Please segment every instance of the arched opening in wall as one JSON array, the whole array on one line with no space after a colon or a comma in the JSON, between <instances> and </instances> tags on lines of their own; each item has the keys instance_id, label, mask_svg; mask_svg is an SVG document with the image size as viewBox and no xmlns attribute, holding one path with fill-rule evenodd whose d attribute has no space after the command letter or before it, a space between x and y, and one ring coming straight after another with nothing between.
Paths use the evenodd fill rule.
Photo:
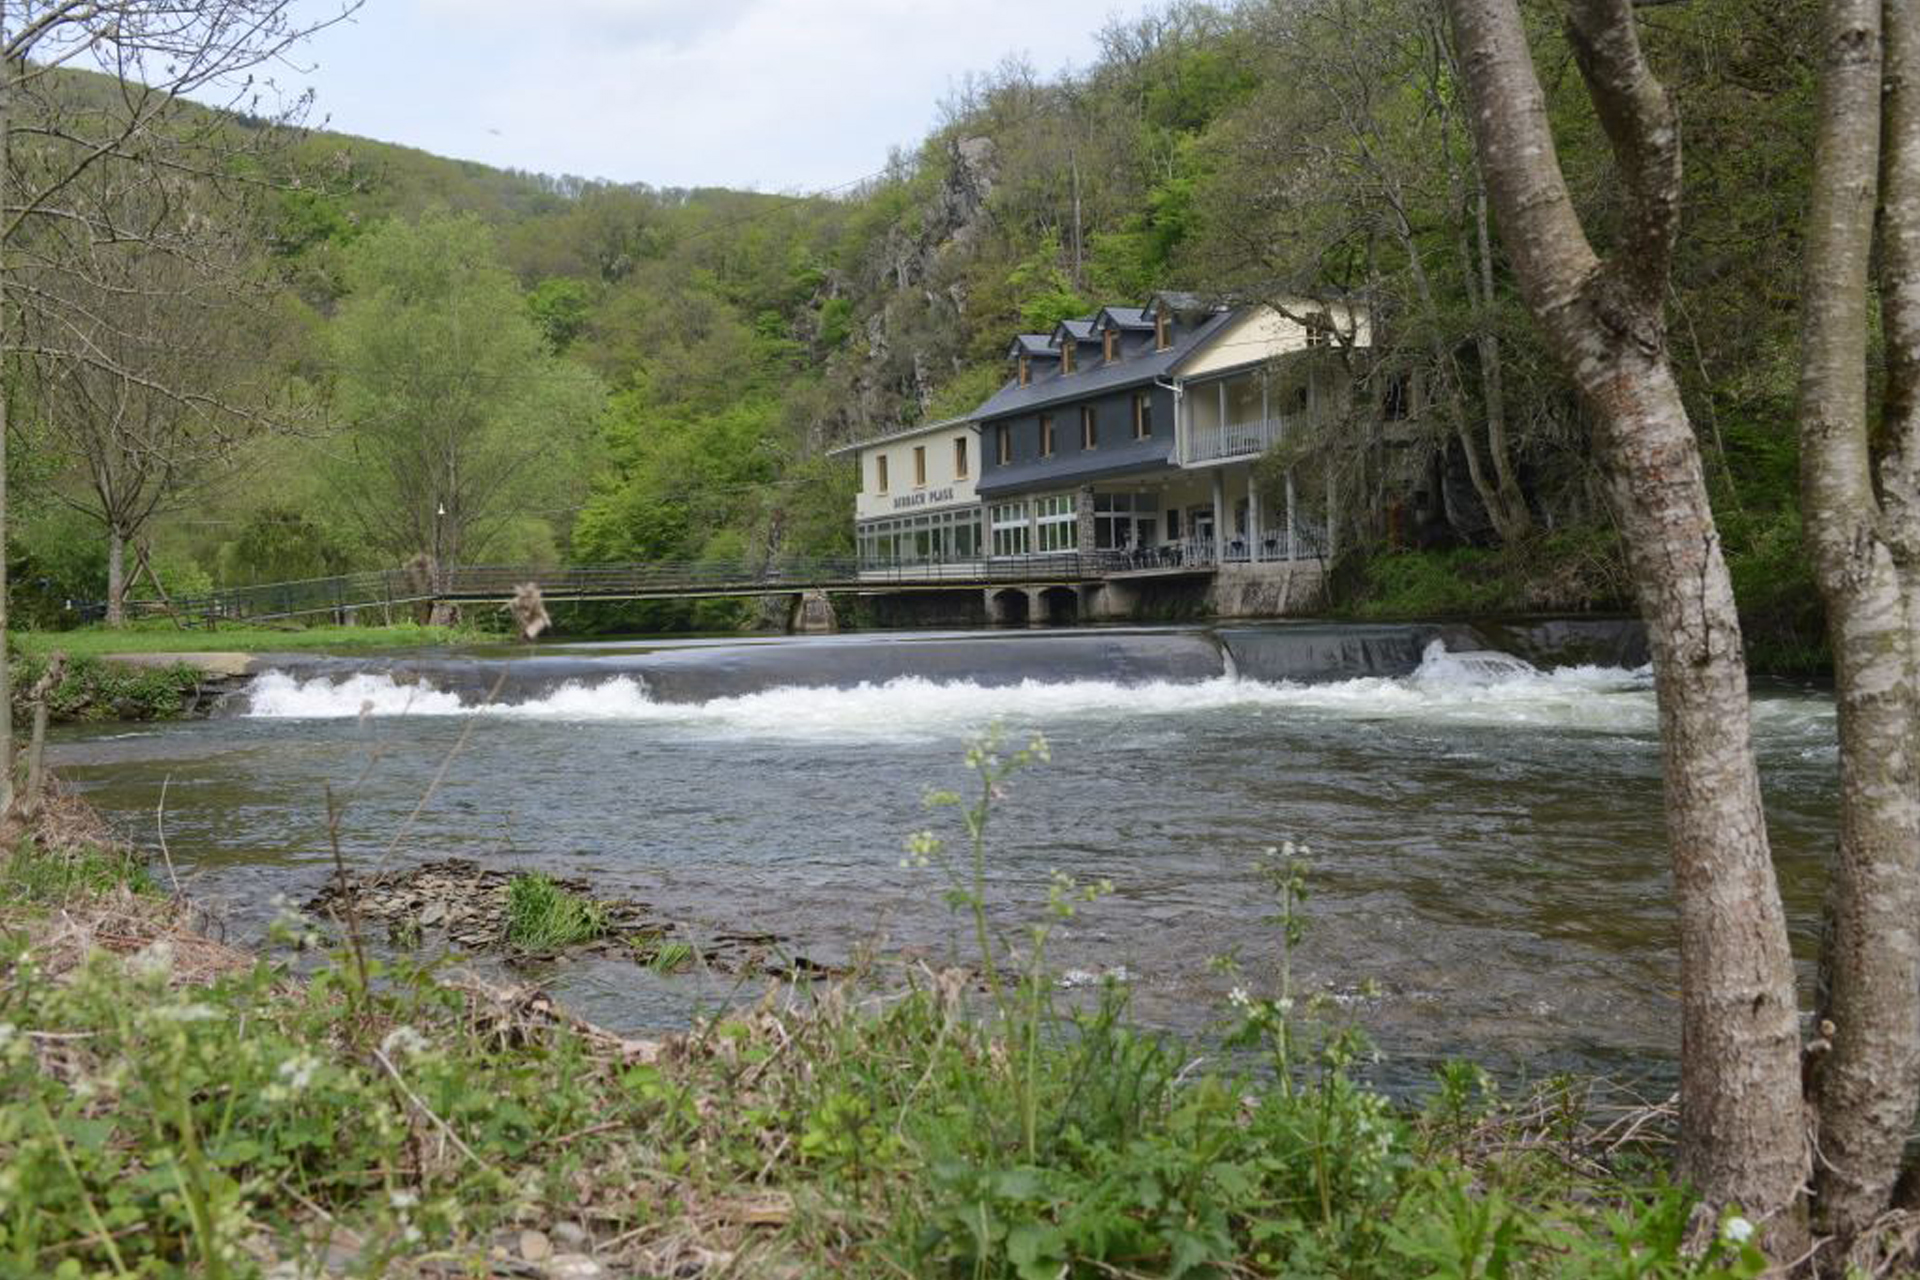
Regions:
<instances>
[{"instance_id":1,"label":"arched opening in wall","mask_svg":"<svg viewBox=\"0 0 1920 1280\"><path fill-rule=\"evenodd\" d=\"M1078 593L1072 587L1056 586L1047 588L1041 592L1042 620L1050 625L1069 625L1078 621L1079 605Z\"/></svg>"},{"instance_id":2,"label":"arched opening in wall","mask_svg":"<svg viewBox=\"0 0 1920 1280\"><path fill-rule=\"evenodd\" d=\"M1029 620L1029 599L1026 591L1021 588L1006 588L993 593L990 620L997 625L1014 626L1026 626Z\"/></svg>"}]
</instances>

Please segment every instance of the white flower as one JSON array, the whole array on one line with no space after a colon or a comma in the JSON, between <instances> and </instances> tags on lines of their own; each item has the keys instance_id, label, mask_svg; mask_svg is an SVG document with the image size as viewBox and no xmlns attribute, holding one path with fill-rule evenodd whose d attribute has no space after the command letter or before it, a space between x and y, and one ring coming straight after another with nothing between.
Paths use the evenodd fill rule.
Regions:
<instances>
[{"instance_id":1,"label":"white flower","mask_svg":"<svg viewBox=\"0 0 1920 1280\"><path fill-rule=\"evenodd\" d=\"M1722 1229L1724 1238L1737 1245L1745 1245L1754 1235L1754 1225L1747 1219L1738 1215L1728 1218Z\"/></svg>"},{"instance_id":2,"label":"white flower","mask_svg":"<svg viewBox=\"0 0 1920 1280\"><path fill-rule=\"evenodd\" d=\"M142 978L163 979L171 972L174 958L174 950L170 940L162 938L146 946L130 958L128 966L135 976Z\"/></svg>"},{"instance_id":3,"label":"white flower","mask_svg":"<svg viewBox=\"0 0 1920 1280\"><path fill-rule=\"evenodd\" d=\"M184 1023L217 1020L222 1017L221 1013L213 1007L204 1003L189 1003L185 1004L160 1006L152 1011L152 1017L162 1021Z\"/></svg>"},{"instance_id":4,"label":"white flower","mask_svg":"<svg viewBox=\"0 0 1920 1280\"><path fill-rule=\"evenodd\" d=\"M396 1189L391 1191L389 1197L391 1205L397 1210L404 1212L418 1204L418 1198L416 1194L409 1191Z\"/></svg>"},{"instance_id":5,"label":"white flower","mask_svg":"<svg viewBox=\"0 0 1920 1280\"><path fill-rule=\"evenodd\" d=\"M381 1052L390 1058L423 1053L431 1047L430 1042L412 1026L402 1025L394 1028L382 1039Z\"/></svg>"},{"instance_id":6,"label":"white flower","mask_svg":"<svg viewBox=\"0 0 1920 1280\"><path fill-rule=\"evenodd\" d=\"M1276 1007L1280 1013L1284 1015L1290 1013L1294 1006L1294 1002L1291 996L1282 996L1276 1003Z\"/></svg>"},{"instance_id":7,"label":"white flower","mask_svg":"<svg viewBox=\"0 0 1920 1280\"><path fill-rule=\"evenodd\" d=\"M301 1053L288 1058L279 1065L278 1074L286 1094L297 1093L306 1089L312 1082L313 1077L322 1064L319 1058L311 1054Z\"/></svg>"},{"instance_id":8,"label":"white flower","mask_svg":"<svg viewBox=\"0 0 1920 1280\"><path fill-rule=\"evenodd\" d=\"M1228 999L1233 1006L1244 1009L1250 1008L1253 1002L1251 996L1244 987L1236 986L1229 993Z\"/></svg>"}]
</instances>

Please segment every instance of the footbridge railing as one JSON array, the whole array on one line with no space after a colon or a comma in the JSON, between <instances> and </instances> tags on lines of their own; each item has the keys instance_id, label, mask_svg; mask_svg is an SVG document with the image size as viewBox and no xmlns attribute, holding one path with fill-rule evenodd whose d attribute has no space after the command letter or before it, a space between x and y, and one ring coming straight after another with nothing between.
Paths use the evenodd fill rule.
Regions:
<instances>
[{"instance_id":1,"label":"footbridge railing","mask_svg":"<svg viewBox=\"0 0 1920 1280\"><path fill-rule=\"evenodd\" d=\"M548 601L567 602L760 596L822 591L949 589L969 586L1066 584L1095 581L1130 567L1123 552L1054 552L982 559L907 563L869 563L852 558L795 558L763 563L724 561L637 562L553 567L486 565L453 567L432 575L422 570L386 570L224 589L195 596L127 601L128 616L172 616L191 626L325 616L341 619L375 614L386 620L405 616L409 610L437 602L471 604L505 602L525 583L535 583ZM104 603L81 605L83 618L103 616Z\"/></svg>"}]
</instances>

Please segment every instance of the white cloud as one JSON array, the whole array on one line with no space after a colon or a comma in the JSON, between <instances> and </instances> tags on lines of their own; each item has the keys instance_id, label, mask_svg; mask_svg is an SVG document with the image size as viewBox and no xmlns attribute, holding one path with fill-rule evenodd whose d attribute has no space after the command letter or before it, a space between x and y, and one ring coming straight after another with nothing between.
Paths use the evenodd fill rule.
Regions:
<instances>
[{"instance_id":1,"label":"white cloud","mask_svg":"<svg viewBox=\"0 0 1920 1280\"><path fill-rule=\"evenodd\" d=\"M353 23L324 33L307 52L320 109L336 128L493 164L671 186L724 185L779 190L818 190L880 169L890 145L914 146L936 119L938 102L970 72L989 70L1008 54L1026 54L1043 71L1091 61L1102 21L1086 5L1040 6L1008 0L930 0L918 5L886 0L566 0L372 0Z\"/></svg>"}]
</instances>

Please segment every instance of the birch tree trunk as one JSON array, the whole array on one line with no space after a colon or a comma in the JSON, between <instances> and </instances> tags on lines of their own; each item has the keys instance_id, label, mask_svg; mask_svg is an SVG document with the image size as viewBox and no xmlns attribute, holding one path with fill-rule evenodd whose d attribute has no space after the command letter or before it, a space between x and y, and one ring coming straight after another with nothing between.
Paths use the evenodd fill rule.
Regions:
<instances>
[{"instance_id":1,"label":"birch tree trunk","mask_svg":"<svg viewBox=\"0 0 1920 1280\"><path fill-rule=\"evenodd\" d=\"M1913 638L1902 578L1875 488L1868 418L1868 283L1881 155L1882 0L1829 0L1822 50L1821 89L1807 234L1799 415L1803 520L1815 580L1826 607L1839 715L1841 822L1828 882L1819 1010L1823 1050L1809 1075L1820 1158L1814 1168L1814 1227L1836 1245L1821 1257L1823 1274L1844 1275L1858 1236L1888 1208L1920 1085L1920 807L1915 776ZM1891 301L1888 361L1910 384L1893 399L1911 395L1913 315L1891 318L1901 304ZM1889 265L1889 296L1897 300L1913 265L1908 243ZM1888 3L1889 25L1910 26L1903 1ZM1896 202L1915 198L1890 172L1889 194ZM1889 209L1890 225L1911 218L1911 211Z\"/></svg>"},{"instance_id":2,"label":"birch tree trunk","mask_svg":"<svg viewBox=\"0 0 1920 1280\"><path fill-rule=\"evenodd\" d=\"M1625 540L1636 595L1650 634L1660 715L1667 829L1680 929L1682 1013L1680 1174L1715 1208L1734 1203L1763 1222L1774 1256L1788 1256L1802 1236L1794 1209L1807 1170L1795 990L1785 919L1773 870L1753 752L1742 642L1731 586L1708 502L1702 462L1667 355L1662 307L1677 228L1681 178L1679 134L1671 103L1642 58L1629 0L1571 0L1569 30L1591 98L1616 160L1626 205L1616 255L1598 259L1571 204L1515 0L1449 0L1490 197L1526 303L1593 416L1596 449Z\"/></svg>"}]
</instances>

